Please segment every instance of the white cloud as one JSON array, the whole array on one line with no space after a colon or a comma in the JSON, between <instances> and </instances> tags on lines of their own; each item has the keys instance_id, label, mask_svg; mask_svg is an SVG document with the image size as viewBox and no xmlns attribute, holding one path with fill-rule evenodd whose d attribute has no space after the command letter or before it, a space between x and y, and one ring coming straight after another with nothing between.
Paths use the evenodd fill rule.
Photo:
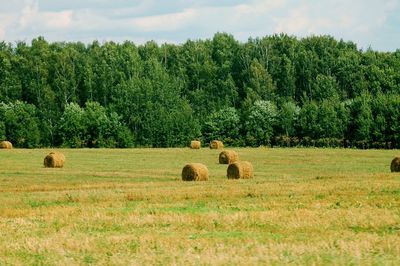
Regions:
<instances>
[{"instance_id":1,"label":"white cloud","mask_svg":"<svg viewBox=\"0 0 400 266\"><path fill-rule=\"evenodd\" d=\"M299 35L305 35L317 33L337 26L334 20L331 20L323 16L319 17L313 17L310 9L307 5L290 11L288 17L278 18L272 18L275 23L275 33L280 33L282 32L290 34Z\"/></svg>"},{"instance_id":2,"label":"white cloud","mask_svg":"<svg viewBox=\"0 0 400 266\"><path fill-rule=\"evenodd\" d=\"M31 1L27 1L26 4L22 10L22 11L19 18L19 27L22 29L26 27L31 23L35 16L37 16L38 12L38 6L37 2Z\"/></svg>"},{"instance_id":3,"label":"white cloud","mask_svg":"<svg viewBox=\"0 0 400 266\"><path fill-rule=\"evenodd\" d=\"M393 0L376 1L372 0L365 1L359 0L348 1L344 0L334 0L330 1L324 1L313 3L302 1L295 5L287 6L289 10L281 15L274 16L273 20L275 25L274 32L283 32L300 36L306 36L312 34L329 34L339 38L349 39L357 42L363 46L368 46L374 38L374 37L386 23L387 19L391 12L397 8L397 1Z\"/></svg>"},{"instance_id":4,"label":"white cloud","mask_svg":"<svg viewBox=\"0 0 400 266\"><path fill-rule=\"evenodd\" d=\"M61 29L70 27L72 24L73 17L73 12L70 10L64 10L66 11L56 12L45 12L42 17L39 21L45 26L49 28Z\"/></svg>"},{"instance_id":5,"label":"white cloud","mask_svg":"<svg viewBox=\"0 0 400 266\"><path fill-rule=\"evenodd\" d=\"M71 15L70 31L84 32L97 31L109 32L111 28L116 25L110 19L97 13L92 10L88 9L75 10Z\"/></svg>"},{"instance_id":6,"label":"white cloud","mask_svg":"<svg viewBox=\"0 0 400 266\"><path fill-rule=\"evenodd\" d=\"M284 0L273 0L269 1L257 0L253 0L246 4L241 4L234 6L232 11L235 12L232 14L236 14L238 13L242 15L247 15L262 14L267 13L277 8L284 6L284 5L286 1Z\"/></svg>"},{"instance_id":7,"label":"white cloud","mask_svg":"<svg viewBox=\"0 0 400 266\"><path fill-rule=\"evenodd\" d=\"M0 22L1 20L0 27L0 40L5 39L6 37L6 32L8 28L10 28L13 21L13 16L8 14L0 14Z\"/></svg>"},{"instance_id":8,"label":"white cloud","mask_svg":"<svg viewBox=\"0 0 400 266\"><path fill-rule=\"evenodd\" d=\"M132 19L127 21L130 25L135 27L138 31L170 31L180 29L185 27L189 24L194 22L198 14L195 9L187 9L181 12L154 16L149 16L145 17Z\"/></svg>"},{"instance_id":9,"label":"white cloud","mask_svg":"<svg viewBox=\"0 0 400 266\"><path fill-rule=\"evenodd\" d=\"M44 30L65 29L72 25L72 19L73 11L69 10L64 10L56 12L41 12L37 1L27 1L26 4L22 10L19 15L18 22L18 31L23 32L27 30Z\"/></svg>"},{"instance_id":10,"label":"white cloud","mask_svg":"<svg viewBox=\"0 0 400 266\"><path fill-rule=\"evenodd\" d=\"M206 0L175 0L167 1L145 0L87 0L15 0L0 6L0 39L13 42L17 40L29 40L41 35L50 41L90 41L94 39L105 40L120 40L124 38L142 43L148 40L168 40L175 43L183 42L187 39L210 38L216 31L225 31L232 34L241 41L245 41L249 37L256 37L283 32L301 37L313 34L328 34L336 37L354 41L364 47L374 43L384 44L390 43L392 51L400 47L400 25L387 24L399 20L399 0L326 0L322 1L290 0L222 0L218 1ZM390 39L385 42L382 38Z\"/></svg>"}]
</instances>

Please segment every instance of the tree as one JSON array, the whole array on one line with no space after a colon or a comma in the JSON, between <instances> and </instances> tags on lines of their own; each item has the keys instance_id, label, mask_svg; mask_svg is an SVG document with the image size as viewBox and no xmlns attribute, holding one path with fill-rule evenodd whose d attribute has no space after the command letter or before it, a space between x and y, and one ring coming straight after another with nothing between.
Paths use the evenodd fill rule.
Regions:
<instances>
[{"instance_id":1,"label":"tree","mask_svg":"<svg viewBox=\"0 0 400 266\"><path fill-rule=\"evenodd\" d=\"M225 33L216 33L212 40L212 58L216 66L216 79L211 81L213 85L210 87L214 89L208 92L214 96L213 99L217 102L216 110L228 106L236 106L238 98L237 100L238 93L237 88L232 76L233 67L236 56L239 48L239 44L232 35Z\"/></svg>"},{"instance_id":2,"label":"tree","mask_svg":"<svg viewBox=\"0 0 400 266\"><path fill-rule=\"evenodd\" d=\"M338 57L337 62L335 66L335 75L337 79L340 89L341 93L344 98L348 98L352 99L358 96L368 88L368 84L365 80L360 60L360 54L358 51L350 50L349 51L345 51Z\"/></svg>"},{"instance_id":3,"label":"tree","mask_svg":"<svg viewBox=\"0 0 400 266\"><path fill-rule=\"evenodd\" d=\"M63 146L76 148L85 147L87 142L86 135L85 114L83 109L79 105L75 103L70 103L65 106L65 109L61 117L58 130L58 134L60 139Z\"/></svg>"},{"instance_id":4,"label":"tree","mask_svg":"<svg viewBox=\"0 0 400 266\"><path fill-rule=\"evenodd\" d=\"M0 140L5 140L6 138L6 132L5 123L1 121L0 124ZM0 116L1 119L3 117L1 116Z\"/></svg>"},{"instance_id":5,"label":"tree","mask_svg":"<svg viewBox=\"0 0 400 266\"><path fill-rule=\"evenodd\" d=\"M38 125L38 121L36 115L36 108L34 105L16 101L15 103L11 103L7 104L1 103L0 106L1 112L4 117L5 133L5 137L10 141L17 147L32 148L39 146L40 142L40 133Z\"/></svg>"},{"instance_id":6,"label":"tree","mask_svg":"<svg viewBox=\"0 0 400 266\"><path fill-rule=\"evenodd\" d=\"M85 105L83 112L83 122L85 129L85 133L86 145L89 147L105 147L105 132L109 122L106 112L105 108L97 102L93 102L89 101Z\"/></svg>"},{"instance_id":7,"label":"tree","mask_svg":"<svg viewBox=\"0 0 400 266\"><path fill-rule=\"evenodd\" d=\"M85 104L83 119L84 127L86 128L85 133L86 147L128 147L132 145L132 134L126 126L121 122L121 118L118 114L114 112L108 113L106 109L97 102L92 102L90 101Z\"/></svg>"},{"instance_id":8,"label":"tree","mask_svg":"<svg viewBox=\"0 0 400 266\"><path fill-rule=\"evenodd\" d=\"M294 136L296 132L296 126L300 111L300 108L294 103L289 101L283 103L278 113L278 118L277 116L278 124L277 122L278 128L278 130L283 134L287 136Z\"/></svg>"},{"instance_id":9,"label":"tree","mask_svg":"<svg viewBox=\"0 0 400 266\"><path fill-rule=\"evenodd\" d=\"M363 94L355 98L352 104L351 109L352 114L351 131L350 135L354 140L359 141L363 141L365 142L370 141L372 125L373 124L371 107L370 105L371 99L369 93L363 93Z\"/></svg>"},{"instance_id":10,"label":"tree","mask_svg":"<svg viewBox=\"0 0 400 266\"><path fill-rule=\"evenodd\" d=\"M104 147L108 147L127 148L133 146L133 140L132 133L126 125L122 121L122 117L115 112L111 112L108 117L109 120L105 128L104 137L105 135L105 140Z\"/></svg>"},{"instance_id":11,"label":"tree","mask_svg":"<svg viewBox=\"0 0 400 266\"><path fill-rule=\"evenodd\" d=\"M15 73L14 65L15 63L16 57L13 52L11 45L4 42L0 42L0 101L7 102L12 102L17 100L21 100L21 94L22 92L21 83L18 77L18 73Z\"/></svg>"},{"instance_id":12,"label":"tree","mask_svg":"<svg viewBox=\"0 0 400 266\"><path fill-rule=\"evenodd\" d=\"M325 100L327 100L333 98L338 98L339 96L338 92L339 90L338 85L335 77L319 74L318 74L315 81L313 85L312 99L316 100L318 102Z\"/></svg>"},{"instance_id":13,"label":"tree","mask_svg":"<svg viewBox=\"0 0 400 266\"><path fill-rule=\"evenodd\" d=\"M68 44L67 46L63 47L56 47L60 50L53 52L51 62L52 62L51 67L52 82L51 86L55 92L56 98L58 102L57 106L62 109L63 109L65 105L71 102L78 102L78 86L80 81L77 75L79 62L83 60L80 59L81 54Z\"/></svg>"},{"instance_id":14,"label":"tree","mask_svg":"<svg viewBox=\"0 0 400 266\"><path fill-rule=\"evenodd\" d=\"M257 59L253 59L249 67L248 74L248 81L245 85L245 98L242 105L244 110L248 110L252 106L255 101L260 100L275 100L276 97L275 92L276 88L272 81L272 77L270 75L263 66L259 63Z\"/></svg>"},{"instance_id":15,"label":"tree","mask_svg":"<svg viewBox=\"0 0 400 266\"><path fill-rule=\"evenodd\" d=\"M181 88L179 82L174 78L169 76L162 65L158 62L154 60L150 60L143 65L143 73L140 77L134 78L125 83L118 85L117 97L125 100L113 106L114 110L121 115L133 134L136 145L143 146L165 147L178 146L186 146L188 141L192 138L199 136L199 125L197 119L193 116L193 112L191 107L186 99L180 96Z\"/></svg>"},{"instance_id":16,"label":"tree","mask_svg":"<svg viewBox=\"0 0 400 266\"><path fill-rule=\"evenodd\" d=\"M338 120L337 119L337 123L338 135L339 138L344 139L348 138L347 134L351 117L350 109L349 105L345 102L336 102L335 108Z\"/></svg>"},{"instance_id":17,"label":"tree","mask_svg":"<svg viewBox=\"0 0 400 266\"><path fill-rule=\"evenodd\" d=\"M321 129L320 131L318 120L318 106L315 101L306 101L303 105L300 111L299 116L299 124L300 136L303 137L309 137L313 139L318 139L320 135Z\"/></svg>"},{"instance_id":18,"label":"tree","mask_svg":"<svg viewBox=\"0 0 400 266\"><path fill-rule=\"evenodd\" d=\"M202 129L202 133L204 137L206 142L210 142L212 140L220 140L229 145L234 144L237 140L239 136L240 124L240 120L239 116L236 111L233 107L228 107L214 112L210 114L208 118L204 124Z\"/></svg>"},{"instance_id":19,"label":"tree","mask_svg":"<svg viewBox=\"0 0 400 266\"><path fill-rule=\"evenodd\" d=\"M268 145L272 136L308 137L315 139L339 138L359 142L383 142L387 145L400 142L399 130L400 60L400 50L393 52L378 52L371 49L361 50L352 42L337 41L332 36L311 36L300 39L284 34L253 38L243 43L238 41L229 33L216 33L212 38L203 40L188 40L183 45L167 44L160 45L153 41L138 46L128 41L122 43L93 41L89 44L66 42L49 43L42 37L34 38L31 43L19 42L15 44L0 42L0 101L9 107L19 101L24 107L16 113L35 122L40 134L38 140L33 139L32 143L19 143L23 146L32 146L115 147L143 146L156 147L185 146L191 138L225 138L225 142L237 145ZM255 102L267 102L280 108L273 122L258 115L263 109ZM238 126L225 132L227 126L215 121L224 121L226 112L232 114L232 120L225 120ZM3 118L0 124L6 138L11 133L9 125Z\"/></svg>"},{"instance_id":20,"label":"tree","mask_svg":"<svg viewBox=\"0 0 400 266\"><path fill-rule=\"evenodd\" d=\"M388 141L388 134L390 134L387 125L389 124L387 120L390 120L388 112L389 106L388 98L382 93L378 93L371 101L371 110L373 118L373 124L371 130L371 136L374 141L381 142Z\"/></svg>"},{"instance_id":21,"label":"tree","mask_svg":"<svg viewBox=\"0 0 400 266\"><path fill-rule=\"evenodd\" d=\"M326 99L321 102L318 111L318 116L317 121L319 129L319 134L318 138L341 138L340 125L343 122L339 119L337 111L335 108L335 101Z\"/></svg>"},{"instance_id":22,"label":"tree","mask_svg":"<svg viewBox=\"0 0 400 266\"><path fill-rule=\"evenodd\" d=\"M273 134L273 128L275 125L278 113L276 106L273 102L269 101L264 101L260 100L255 102L253 106L250 108L249 115L246 119L245 123L246 137L248 144L254 146L265 145L269 145Z\"/></svg>"}]
</instances>

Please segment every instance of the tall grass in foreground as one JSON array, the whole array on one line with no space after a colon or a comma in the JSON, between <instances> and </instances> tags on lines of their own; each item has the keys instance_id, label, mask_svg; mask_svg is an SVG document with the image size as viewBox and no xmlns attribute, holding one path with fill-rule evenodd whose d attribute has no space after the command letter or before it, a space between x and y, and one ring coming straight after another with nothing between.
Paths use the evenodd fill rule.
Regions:
<instances>
[{"instance_id":1,"label":"tall grass in foreground","mask_svg":"<svg viewBox=\"0 0 400 266\"><path fill-rule=\"evenodd\" d=\"M253 162L255 178L250 180L226 180L227 165L218 164L219 150L199 149L65 149L66 163L63 169L42 168L43 158L50 151L45 149L28 150L20 149L0 151L0 265L9 264L63 265L79 264L121 265L136 264L210 264L217 265L244 264L339 264L400 265L400 173L390 173L390 160L400 152L395 150L295 149L238 148L239 158ZM182 182L180 176L182 167L189 162L202 162L209 168L209 182Z\"/></svg>"}]
</instances>

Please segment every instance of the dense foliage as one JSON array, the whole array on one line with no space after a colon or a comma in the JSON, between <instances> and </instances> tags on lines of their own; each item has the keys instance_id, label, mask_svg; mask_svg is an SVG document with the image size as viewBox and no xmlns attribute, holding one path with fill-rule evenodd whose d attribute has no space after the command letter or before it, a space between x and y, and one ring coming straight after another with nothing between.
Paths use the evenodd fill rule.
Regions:
<instances>
[{"instance_id":1,"label":"dense foliage","mask_svg":"<svg viewBox=\"0 0 400 266\"><path fill-rule=\"evenodd\" d=\"M301 39L283 34L251 39L244 43L239 42L227 33L218 33L210 40L189 40L181 45L149 43L138 46L130 42L121 43L107 42L101 44L96 41L87 45L80 43L49 43L41 37L33 40L30 45L20 41L15 44L0 43L0 138L11 140L16 147L60 146L67 147L129 147L133 146L162 147L185 146L192 139L198 138L206 142L217 138L231 145L243 145L254 146L264 145L345 146L388 148L400 146L400 49L394 52L361 51L353 42L338 41L329 36L313 36Z\"/></svg>"}]
</instances>

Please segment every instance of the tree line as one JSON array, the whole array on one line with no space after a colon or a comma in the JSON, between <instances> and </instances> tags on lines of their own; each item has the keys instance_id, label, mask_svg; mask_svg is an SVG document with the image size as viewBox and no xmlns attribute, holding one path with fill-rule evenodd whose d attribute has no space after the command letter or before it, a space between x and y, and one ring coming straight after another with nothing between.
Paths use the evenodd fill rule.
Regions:
<instances>
[{"instance_id":1,"label":"tree line","mask_svg":"<svg viewBox=\"0 0 400 266\"><path fill-rule=\"evenodd\" d=\"M78 42L48 42L42 37L34 38L31 43L19 42L13 44L0 42L0 139L10 140L16 147L177 147L186 146L191 139L199 139L206 143L213 139L220 139L229 145L246 146L274 145L283 146L331 146L389 148L400 148L400 48L394 52L379 52L371 49L361 50L352 42L337 40L330 36L312 36L301 39L283 34L248 39L241 43L228 33L216 33L210 40L189 40L182 44L157 44L153 40L140 46L128 41L121 43L92 41L89 45Z\"/></svg>"}]
</instances>

